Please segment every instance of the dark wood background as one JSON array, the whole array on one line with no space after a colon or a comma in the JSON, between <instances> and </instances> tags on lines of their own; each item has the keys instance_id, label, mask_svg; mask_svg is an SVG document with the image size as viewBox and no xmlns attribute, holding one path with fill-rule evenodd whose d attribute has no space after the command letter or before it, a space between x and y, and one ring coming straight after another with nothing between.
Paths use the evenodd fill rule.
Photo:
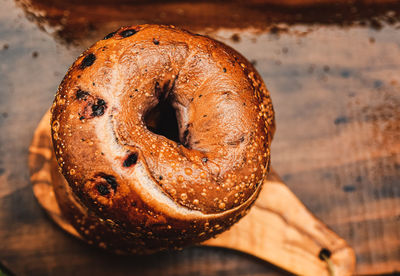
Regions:
<instances>
[{"instance_id":1,"label":"dark wood background","mask_svg":"<svg viewBox=\"0 0 400 276\"><path fill-rule=\"evenodd\" d=\"M271 92L277 116L277 131L272 148L272 164L287 184L313 213L347 241L356 251L358 264L357 273L391 273L400 270L400 34L398 19L399 8L395 6L364 9L357 6L337 9L342 15L326 14L334 21L324 20L308 21L304 14L313 14L309 9L296 12L291 10L275 18L270 10L253 8L251 13L242 14L238 7L226 6L231 15L217 24L211 24L225 15L214 11L207 20L209 6L198 5L201 24L195 24L197 18L190 17L197 6L180 5L170 6L165 15L160 5L135 7L141 17L124 13L128 8L121 8L122 18L112 13L113 7L73 4L69 7L46 6L47 1L39 1L40 5L27 6L11 0L0 0L1 7L0 14L0 264L17 275L85 275L89 274L174 275L285 275L286 273L267 263L242 253L218 248L195 247L179 252L168 252L145 257L119 257L91 248L64 233L48 219L35 200L30 186L28 168L28 149L35 127L51 103L58 85L73 59L92 42L122 24L144 22L177 23L221 40L239 50L256 65ZM269 17L256 18L259 13L269 13ZM236 18L239 23L230 24Z\"/></svg>"}]
</instances>

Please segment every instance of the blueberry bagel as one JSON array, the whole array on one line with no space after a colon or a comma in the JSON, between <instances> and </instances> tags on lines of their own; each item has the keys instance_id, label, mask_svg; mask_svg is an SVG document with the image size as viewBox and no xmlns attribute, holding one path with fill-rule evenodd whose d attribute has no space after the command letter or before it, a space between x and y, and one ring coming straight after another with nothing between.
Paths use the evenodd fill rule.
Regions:
<instances>
[{"instance_id":1,"label":"blueberry bagel","mask_svg":"<svg viewBox=\"0 0 400 276\"><path fill-rule=\"evenodd\" d=\"M52 109L51 128L56 161L65 179L65 184L55 187L57 199L65 216L87 242L122 253L149 253L165 249L179 248L186 245L201 242L227 229L243 216L257 197L270 164L270 145L274 131L274 114L269 94L260 76L249 62L232 48L212 39L170 26L138 25L122 28L108 35L83 53L70 68L59 88Z\"/></svg>"}]
</instances>

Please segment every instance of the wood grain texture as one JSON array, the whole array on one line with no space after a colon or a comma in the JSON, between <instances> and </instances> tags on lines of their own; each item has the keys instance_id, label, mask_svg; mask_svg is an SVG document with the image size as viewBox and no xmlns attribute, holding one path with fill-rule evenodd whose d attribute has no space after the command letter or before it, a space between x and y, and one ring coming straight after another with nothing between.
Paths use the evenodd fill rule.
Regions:
<instances>
[{"instance_id":1,"label":"wood grain texture","mask_svg":"<svg viewBox=\"0 0 400 276\"><path fill-rule=\"evenodd\" d=\"M347 13L340 9L328 14L325 21L314 21L310 15L321 11L284 13L284 17L274 15L277 10L262 9L247 16L249 20L260 14L255 20L268 30L249 30L250 21L235 21L236 10L227 8L232 13L223 20L235 22L213 32L204 26L218 26L219 22L207 16L208 5L174 4L169 11L180 25L195 25L200 33L205 33L230 45L256 64L271 93L277 117L277 131L272 146L272 164L287 185L312 213L347 241L356 252L357 259L356 274L380 274L400 272L400 74L399 8L375 13L378 7L365 10L360 6L349 7ZM197 247L178 252L138 258L121 258L91 248L71 237L50 221L37 202L32 192L28 167L28 148L39 120L51 104L54 94L68 67L85 48L121 23L117 17L121 17L127 22L139 22L170 23L162 12L143 5L146 18L129 9L113 6L110 14L102 13L108 9L101 0L97 5L79 5L79 14L68 8L51 18L55 25L46 24L46 14L42 13L40 26L15 5L14 0L1 0L0 22L0 262L18 275L124 275L128 273L139 275L287 275L283 271L259 259L229 249ZM71 45L62 44L58 39L59 25L66 21L74 35L62 37L64 42L73 37L83 37L84 41ZM72 14L67 18L60 16L63 12ZM197 8L199 17L191 17ZM355 19L359 24L349 24ZM273 19L271 24L266 17Z\"/></svg>"},{"instance_id":2,"label":"wood grain texture","mask_svg":"<svg viewBox=\"0 0 400 276\"><path fill-rule=\"evenodd\" d=\"M355 264L355 255L353 250L348 246L346 242L331 231L322 223L315 218L283 183L273 170L269 178L265 180L263 190L249 214L228 231L216 238L205 242L204 245L224 247L242 251L279 266L295 274L306 275L331 275L332 271L336 275L350 275L354 272ZM64 230L78 239L82 239L80 235L63 217L56 200L53 189L53 183L60 181L61 177L54 179L50 171L50 162L53 157L52 152L50 126L50 112L47 112L41 120L36 130L30 148L29 163L34 193L39 202L53 220ZM329 262L330 266L318 256L323 249L330 251Z\"/></svg>"}]
</instances>

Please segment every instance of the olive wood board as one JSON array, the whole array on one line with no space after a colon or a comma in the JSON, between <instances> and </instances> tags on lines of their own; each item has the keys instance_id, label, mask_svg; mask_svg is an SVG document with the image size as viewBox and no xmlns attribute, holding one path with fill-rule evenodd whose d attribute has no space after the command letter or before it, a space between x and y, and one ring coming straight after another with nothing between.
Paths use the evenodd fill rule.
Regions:
<instances>
[{"instance_id":1,"label":"olive wood board","mask_svg":"<svg viewBox=\"0 0 400 276\"><path fill-rule=\"evenodd\" d=\"M264 186L258 198L248 214L229 230L214 238L203 243L206 246L212 246L223 247L241 251L255 256L282 268L292 273L302 275L351 275L355 268L355 254L353 250L346 242L310 213L300 201L281 180L272 168L270 174L264 182ZM41 120L34 134L33 140L29 150L29 159L30 175L34 193L39 203L56 223L64 230L77 238L81 238L78 232L63 218L54 195L50 170L50 162L53 153L51 143L50 120L50 112L48 111Z\"/></svg>"}]
</instances>

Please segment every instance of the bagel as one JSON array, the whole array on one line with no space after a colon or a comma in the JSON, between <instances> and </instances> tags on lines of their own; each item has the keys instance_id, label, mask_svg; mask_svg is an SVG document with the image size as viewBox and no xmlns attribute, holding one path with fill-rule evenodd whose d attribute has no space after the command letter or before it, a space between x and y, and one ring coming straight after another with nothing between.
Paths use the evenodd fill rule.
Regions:
<instances>
[{"instance_id":1,"label":"bagel","mask_svg":"<svg viewBox=\"0 0 400 276\"><path fill-rule=\"evenodd\" d=\"M70 68L59 87L52 107L51 127L55 158L53 172L60 171L65 178L55 188L57 200L65 217L88 243L121 253L146 254L166 249L175 249L204 241L226 230L245 215L258 195L270 164L270 145L275 129L273 108L269 93L260 76L251 64L233 49L216 40L171 26L149 25L137 25L122 28L108 35L80 55Z\"/></svg>"}]
</instances>

